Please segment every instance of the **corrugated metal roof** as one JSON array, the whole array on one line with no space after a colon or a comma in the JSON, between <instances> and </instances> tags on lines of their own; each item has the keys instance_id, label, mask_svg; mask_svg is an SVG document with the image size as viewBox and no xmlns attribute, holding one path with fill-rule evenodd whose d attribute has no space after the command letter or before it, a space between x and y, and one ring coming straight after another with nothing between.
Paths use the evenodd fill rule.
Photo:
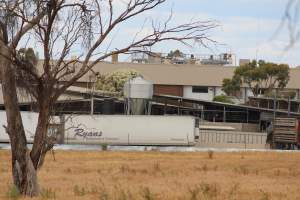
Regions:
<instances>
[{"instance_id":1,"label":"corrugated metal roof","mask_svg":"<svg viewBox=\"0 0 300 200\"><path fill-rule=\"evenodd\" d=\"M93 69L93 71L98 72L102 74L107 74L120 69L133 69L141 73L145 78L154 82L154 84L171 85L187 85L210 86L222 86L222 82L224 78L232 78L234 71L236 67L219 66L209 65L194 65L186 64L182 65L170 64L146 64L124 63L115 63L101 62L96 65ZM300 68L290 68L290 80L286 88L300 89ZM83 82L89 82L91 73L88 73L79 80Z\"/></svg>"},{"instance_id":2,"label":"corrugated metal roof","mask_svg":"<svg viewBox=\"0 0 300 200\"><path fill-rule=\"evenodd\" d=\"M79 93L84 93L84 91L86 91L86 89L78 87L74 87L72 86L63 94L60 96L58 100L76 100L83 99L83 96ZM35 99L23 89L18 88L17 90L18 100L20 104L24 103L35 102ZM2 90L1 83L0 86L0 105L3 105L4 103L3 95ZM72 94L70 93L73 92Z\"/></svg>"},{"instance_id":3,"label":"corrugated metal roof","mask_svg":"<svg viewBox=\"0 0 300 200\"><path fill-rule=\"evenodd\" d=\"M143 75L145 79L152 81L154 84L171 85L192 85L215 86L221 86L223 78L231 78L233 74L235 68L233 67L210 66L190 65L163 64L145 64L123 63L107 63L103 62L96 65L93 70L102 74L107 74L120 69L133 69L137 71ZM89 75L85 75L80 81L85 81L89 80Z\"/></svg>"},{"instance_id":4,"label":"corrugated metal roof","mask_svg":"<svg viewBox=\"0 0 300 200\"><path fill-rule=\"evenodd\" d=\"M152 81L154 84L169 85L181 85L204 86L222 86L222 82L224 78L232 78L234 71L236 67L223 66L217 65L204 65L182 64L148 64L126 63L100 62L94 66L93 70L89 72L77 81L80 82L91 82L91 80L94 80L94 73L98 72L101 74L107 74L120 69L133 69L137 71L143 75L145 79ZM300 68L290 68L290 80L286 88L296 89L300 89ZM39 64L40 74L42 71L42 60ZM80 64L77 64L75 71L78 71L80 68Z\"/></svg>"}]
</instances>

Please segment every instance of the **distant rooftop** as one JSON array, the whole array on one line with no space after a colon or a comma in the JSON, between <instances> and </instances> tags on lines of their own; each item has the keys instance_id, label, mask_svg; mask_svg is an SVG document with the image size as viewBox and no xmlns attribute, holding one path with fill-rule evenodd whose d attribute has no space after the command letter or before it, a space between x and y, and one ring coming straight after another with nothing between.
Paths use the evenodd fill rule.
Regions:
<instances>
[{"instance_id":1,"label":"distant rooftop","mask_svg":"<svg viewBox=\"0 0 300 200\"><path fill-rule=\"evenodd\" d=\"M131 59L130 59L132 63L149 64L188 64L209 65L217 65L236 66L236 58L235 54L227 53L223 53L218 55L208 54L185 54L180 52L178 53L160 53L154 52L152 53L135 53L131 55ZM116 59L118 58L116 57L112 59L113 63L115 58Z\"/></svg>"}]
</instances>

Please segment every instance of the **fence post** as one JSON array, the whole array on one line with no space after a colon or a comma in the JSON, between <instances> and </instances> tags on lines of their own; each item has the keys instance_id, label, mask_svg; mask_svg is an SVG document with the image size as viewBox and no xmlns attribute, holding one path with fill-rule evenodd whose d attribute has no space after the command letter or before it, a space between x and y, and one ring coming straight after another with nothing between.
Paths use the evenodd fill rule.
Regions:
<instances>
[{"instance_id":1,"label":"fence post","mask_svg":"<svg viewBox=\"0 0 300 200\"><path fill-rule=\"evenodd\" d=\"M226 107L224 105L223 116L223 122L226 122Z\"/></svg>"}]
</instances>

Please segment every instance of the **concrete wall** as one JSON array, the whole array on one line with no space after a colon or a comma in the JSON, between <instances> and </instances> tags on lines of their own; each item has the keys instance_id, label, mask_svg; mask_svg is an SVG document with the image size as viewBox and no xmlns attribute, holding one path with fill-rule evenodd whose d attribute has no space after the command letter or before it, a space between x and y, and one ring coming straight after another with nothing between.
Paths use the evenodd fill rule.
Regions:
<instances>
[{"instance_id":1,"label":"concrete wall","mask_svg":"<svg viewBox=\"0 0 300 200\"><path fill-rule=\"evenodd\" d=\"M186 98L200 99L203 100L212 101L214 97L214 87L208 87L208 93L195 93L192 91L192 87L194 86L184 86L183 89L183 97Z\"/></svg>"},{"instance_id":2,"label":"concrete wall","mask_svg":"<svg viewBox=\"0 0 300 200\"><path fill-rule=\"evenodd\" d=\"M222 87L208 87L208 93L193 93L192 88L194 86L183 86L183 97L188 98L199 99L203 100L212 101L213 100L215 96L224 95L226 95L222 89ZM241 88L241 96L232 98L233 102L238 104L243 103L245 103L245 88ZM247 95L252 96L252 92L251 91L247 91Z\"/></svg>"},{"instance_id":3,"label":"concrete wall","mask_svg":"<svg viewBox=\"0 0 300 200\"><path fill-rule=\"evenodd\" d=\"M205 122L200 122L200 127L201 125L218 126L224 126L222 127L226 126L230 127L235 128L235 131L253 132L258 132L259 130L259 126L258 124L236 123L229 123L225 122L227 123L219 122L211 122L203 121Z\"/></svg>"},{"instance_id":4,"label":"concrete wall","mask_svg":"<svg viewBox=\"0 0 300 200\"><path fill-rule=\"evenodd\" d=\"M252 149L263 149L267 148L266 142L267 134L265 133L246 132L230 131L206 131L201 130L200 132L199 139L196 145L196 146L200 147L211 148L231 148Z\"/></svg>"}]
</instances>

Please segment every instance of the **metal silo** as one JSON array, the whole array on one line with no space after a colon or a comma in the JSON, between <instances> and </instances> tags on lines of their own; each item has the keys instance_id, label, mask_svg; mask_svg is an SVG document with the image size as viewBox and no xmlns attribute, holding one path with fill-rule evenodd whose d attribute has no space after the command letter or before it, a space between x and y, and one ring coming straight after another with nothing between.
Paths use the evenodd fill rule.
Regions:
<instances>
[{"instance_id":1,"label":"metal silo","mask_svg":"<svg viewBox=\"0 0 300 200\"><path fill-rule=\"evenodd\" d=\"M153 83L144 79L143 77L139 76L137 77L132 79L125 83L124 88L124 96L126 99L126 107L125 109L127 114L140 115L145 114L149 114L150 108L149 100L152 99L153 93Z\"/></svg>"}]
</instances>

